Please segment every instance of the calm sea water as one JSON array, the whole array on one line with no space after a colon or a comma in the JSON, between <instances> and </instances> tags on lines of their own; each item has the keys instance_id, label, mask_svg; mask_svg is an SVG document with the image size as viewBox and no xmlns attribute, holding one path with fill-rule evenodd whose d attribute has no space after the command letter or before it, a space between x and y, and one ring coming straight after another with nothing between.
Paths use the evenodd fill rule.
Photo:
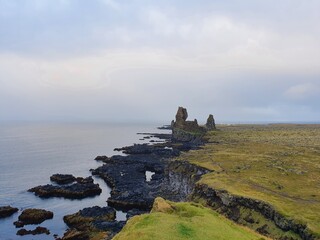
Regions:
<instances>
[{"instance_id":1,"label":"calm sea water","mask_svg":"<svg viewBox=\"0 0 320 240\"><path fill-rule=\"evenodd\" d=\"M0 219L0 239L6 240L13 239L53 239L53 234L57 234L61 237L66 228L67 228L62 219L64 215L74 213L83 208L96 205L101 206L106 206L106 201L110 193L110 189L100 178L94 178L95 182L100 184L103 191L101 195L96 197L79 200L68 200L61 198L41 199L30 193L26 189L39 185L50 183L49 177L55 173L71 174L81 177L86 177L91 175L89 169L98 167L102 164L93 159L98 155L105 155L109 156L120 153L113 152L114 148L140 142L141 135L137 135L138 132L158 132L155 125L92 124L0 124L0 205L10 205L18 208L21 210L28 208L43 208L54 212L54 218L43 223L40 225L50 229L51 235L26 236L20 237L15 234L17 230L12 223L16 221L21 211L8 218ZM120 220L125 219L125 214L118 212L116 217ZM26 225L26 229L34 229L36 225Z\"/></svg>"}]
</instances>

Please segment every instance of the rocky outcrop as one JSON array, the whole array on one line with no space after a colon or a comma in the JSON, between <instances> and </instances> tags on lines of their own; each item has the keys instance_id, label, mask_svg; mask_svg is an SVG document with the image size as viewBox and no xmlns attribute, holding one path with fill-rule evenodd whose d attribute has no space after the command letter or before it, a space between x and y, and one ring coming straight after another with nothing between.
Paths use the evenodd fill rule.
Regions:
<instances>
[{"instance_id":1,"label":"rocky outcrop","mask_svg":"<svg viewBox=\"0 0 320 240\"><path fill-rule=\"evenodd\" d=\"M191 164L185 161L170 161L167 166L165 170L165 174L164 184L166 188L167 193L165 194L168 199L176 201L187 201L190 195L193 191L196 183L201 177L203 175L209 172L207 169Z\"/></svg>"},{"instance_id":2,"label":"rocky outcrop","mask_svg":"<svg viewBox=\"0 0 320 240\"><path fill-rule=\"evenodd\" d=\"M50 233L50 232L47 228L39 226L37 227L33 230L31 230L21 229L17 231L17 235L23 236L26 235L35 235L44 234L49 235Z\"/></svg>"},{"instance_id":3,"label":"rocky outcrop","mask_svg":"<svg viewBox=\"0 0 320 240\"><path fill-rule=\"evenodd\" d=\"M95 196L101 194L102 191L98 184L89 183L85 184L75 183L74 184L65 186L57 186L46 184L48 185L43 185L32 188L27 191L32 192L34 192L36 196L38 196L42 198L57 197L61 197L71 199L82 199L88 197Z\"/></svg>"},{"instance_id":4,"label":"rocky outcrop","mask_svg":"<svg viewBox=\"0 0 320 240\"><path fill-rule=\"evenodd\" d=\"M126 215L127 220L133 217L133 216L140 215L146 213L148 213L148 211L144 211L137 209L132 209L128 211Z\"/></svg>"},{"instance_id":5,"label":"rocky outcrop","mask_svg":"<svg viewBox=\"0 0 320 240\"><path fill-rule=\"evenodd\" d=\"M179 107L176 116L176 120L171 123L172 129L172 140L176 142L199 142L204 135L207 129L205 127L199 126L197 120L191 121L187 121L188 115L187 111L184 107Z\"/></svg>"},{"instance_id":6,"label":"rocky outcrop","mask_svg":"<svg viewBox=\"0 0 320 240\"><path fill-rule=\"evenodd\" d=\"M210 114L207 120L206 125L206 129L210 131L213 130L215 130L216 129L215 122L214 118L212 114Z\"/></svg>"},{"instance_id":7,"label":"rocky outcrop","mask_svg":"<svg viewBox=\"0 0 320 240\"><path fill-rule=\"evenodd\" d=\"M116 210L110 207L103 207L95 206L93 207L85 208L81 210L74 214L64 216L63 221L71 228L81 229L84 228L90 228L94 222L95 221L99 220L106 221L114 221L116 216Z\"/></svg>"},{"instance_id":8,"label":"rocky outcrop","mask_svg":"<svg viewBox=\"0 0 320 240\"><path fill-rule=\"evenodd\" d=\"M8 217L12 215L18 211L18 208L16 208L9 206L1 206L0 209L0 218L3 218Z\"/></svg>"},{"instance_id":9,"label":"rocky outcrop","mask_svg":"<svg viewBox=\"0 0 320 240\"><path fill-rule=\"evenodd\" d=\"M13 224L17 227L23 227L24 225L33 224L39 224L45 221L45 220L52 219L53 217L53 212L41 209L25 209L20 215L18 218L19 221L18 221Z\"/></svg>"},{"instance_id":10,"label":"rocky outcrop","mask_svg":"<svg viewBox=\"0 0 320 240\"><path fill-rule=\"evenodd\" d=\"M77 239L89 239L89 236L95 235L104 236L104 238L109 239L121 230L124 225L124 222L115 221L116 215L116 210L110 207L101 207L95 206L93 207L85 208L74 214L64 216L63 220L67 224L70 229L67 231L62 239L64 240Z\"/></svg>"},{"instance_id":11,"label":"rocky outcrop","mask_svg":"<svg viewBox=\"0 0 320 240\"><path fill-rule=\"evenodd\" d=\"M174 210L173 206L172 206L166 201L162 198L161 197L157 197L154 202L153 205L151 212L151 213L155 212L170 213L174 212Z\"/></svg>"},{"instance_id":12,"label":"rocky outcrop","mask_svg":"<svg viewBox=\"0 0 320 240\"><path fill-rule=\"evenodd\" d=\"M62 236L61 240L88 240L90 239L89 234L88 232L80 231L73 229L68 229L65 233L63 237ZM61 239L59 238L58 238L59 240Z\"/></svg>"},{"instance_id":13,"label":"rocky outcrop","mask_svg":"<svg viewBox=\"0 0 320 240\"><path fill-rule=\"evenodd\" d=\"M206 204L227 217L241 224L249 227L264 235L268 236L275 239L290 239L294 240L296 239L313 240L318 239L307 227L306 225L296 222L293 220L286 217L277 211L270 205L262 201L240 196L233 195L224 190L218 190L211 188L204 184L197 184L192 194L192 198L196 201L200 199L206 202ZM286 234L289 233L290 237Z\"/></svg>"},{"instance_id":14,"label":"rocky outcrop","mask_svg":"<svg viewBox=\"0 0 320 240\"><path fill-rule=\"evenodd\" d=\"M107 156L103 155L102 156L98 156L94 159L97 161L102 161L103 162L108 160L109 158Z\"/></svg>"},{"instance_id":15,"label":"rocky outcrop","mask_svg":"<svg viewBox=\"0 0 320 240\"><path fill-rule=\"evenodd\" d=\"M78 177L77 178L72 175L66 174L65 175L61 174L56 174L51 176L51 180L63 185L58 186L49 184L45 185L41 185L27 190L30 192L34 192L36 196L43 198L56 197L61 197L71 199L82 199L88 197L99 195L102 191L98 184L94 184L91 176L86 178ZM66 185L66 184L71 182L73 184Z\"/></svg>"},{"instance_id":16,"label":"rocky outcrop","mask_svg":"<svg viewBox=\"0 0 320 240\"><path fill-rule=\"evenodd\" d=\"M54 182L58 184L68 184L73 183L76 179L73 175L69 174L55 174L50 177L50 179L53 183Z\"/></svg>"},{"instance_id":17,"label":"rocky outcrop","mask_svg":"<svg viewBox=\"0 0 320 240\"><path fill-rule=\"evenodd\" d=\"M179 155L179 151L176 149L169 148L167 144L147 145L149 144L133 144L135 145L119 148L115 148L114 151L121 151L126 154L136 155L141 154L151 154L166 157L170 157L177 156Z\"/></svg>"},{"instance_id":18,"label":"rocky outcrop","mask_svg":"<svg viewBox=\"0 0 320 240\"><path fill-rule=\"evenodd\" d=\"M109 161L102 166L92 171L92 174L100 176L112 189L111 193L111 197L107 200L109 205L118 208L129 210L135 208L143 210L147 210L151 209L154 197L152 193L157 189L163 177L164 165L159 156L155 154L132 154L134 155L122 156L112 156ZM150 182L146 182L146 171L150 171L155 172Z\"/></svg>"},{"instance_id":19,"label":"rocky outcrop","mask_svg":"<svg viewBox=\"0 0 320 240\"><path fill-rule=\"evenodd\" d=\"M158 127L158 129L163 130L171 130L171 128L172 130L171 125L164 125L160 127Z\"/></svg>"}]
</instances>

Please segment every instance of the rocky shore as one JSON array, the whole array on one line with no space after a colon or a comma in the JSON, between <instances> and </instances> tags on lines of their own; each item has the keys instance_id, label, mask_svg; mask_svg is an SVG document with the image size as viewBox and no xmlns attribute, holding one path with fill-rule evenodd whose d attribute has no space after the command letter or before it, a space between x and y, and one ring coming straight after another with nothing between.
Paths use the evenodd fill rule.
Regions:
<instances>
[{"instance_id":1,"label":"rocky shore","mask_svg":"<svg viewBox=\"0 0 320 240\"><path fill-rule=\"evenodd\" d=\"M140 135L144 135L143 139L148 139L151 144L138 144L114 149L126 155L102 156L98 156L94 159L104 164L96 169L91 169L92 175L102 178L111 188L111 196L107 199L108 207L103 208L96 207L82 210L77 213L63 217L69 229L61 239L89 239L93 235L102 237L105 239L110 239L125 226L125 221L116 221L115 216L111 215L101 218L100 214L104 211L110 211L121 210L127 213L127 219L151 210L155 198L160 196L173 201L186 201L193 189L197 180L199 180L201 175L207 173L206 169L194 166L187 163L173 162L172 158L180 155L181 151L188 151L192 149L196 149L203 144L201 137L197 132L193 133L183 126L187 125L183 123L186 119L179 120L180 114L176 119L184 130L188 131L188 134L193 135L192 141L182 141L185 135L176 134L174 138L171 134L147 133L140 133ZM56 174L50 178L57 183L63 184L75 181L73 176ZM193 125L194 130L198 126L201 132L206 131L204 127L200 127L197 125ZM165 126L164 129L172 128L170 126ZM84 212L92 212L88 216ZM188 175L183 171L188 170ZM178 111L184 111L181 107ZM44 186L40 186L42 191ZM156 138L160 140L150 139Z\"/></svg>"},{"instance_id":2,"label":"rocky shore","mask_svg":"<svg viewBox=\"0 0 320 240\"><path fill-rule=\"evenodd\" d=\"M98 184L94 184L92 177L83 178L79 177L77 178L70 174L55 174L50 177L50 180L57 183L59 185L53 185L49 184L45 185L41 185L30 189L27 191L35 193L35 195L42 198L57 197L61 197L71 199L82 199L88 197L99 195L102 191Z\"/></svg>"},{"instance_id":3,"label":"rocky shore","mask_svg":"<svg viewBox=\"0 0 320 240\"><path fill-rule=\"evenodd\" d=\"M199 126L197 120L187 121L188 114L186 109L179 107L175 120L168 126L164 126L163 129L171 129L173 134L145 133L140 134L146 136L142 139L149 139L152 144L138 144L114 149L126 155L98 156L94 159L102 163L100 167L90 170L92 175L102 178L111 189L110 197L106 201L109 206L85 208L76 213L65 216L63 220L69 228L61 239L65 240L110 239L124 227L126 221L116 221L116 209L127 213L127 220L133 216L149 212L152 208L155 198L160 197L172 201L203 201L208 206L218 211L238 223L252 227L262 234L270 237L274 237L268 229L272 227L281 233L291 231L299 237L291 239L316 239L304 225L293 222L277 212L270 206L264 203L231 195L224 191L213 189L197 183L201 176L209 172L209 170L192 164L186 161L173 161L172 159L180 155L182 151L197 149L205 143L204 136L206 132L216 129L214 117L210 114L204 126ZM55 174L50 177L53 184L42 185L27 190L42 198L55 197L61 197L75 199L98 195L102 191L98 184L94 184L92 177L84 178L78 178L69 174ZM260 222L253 216L260 214L264 220ZM49 230L38 228L39 232L47 234ZM36 232L22 230L21 233L32 234ZM242 211L244 207L250 211ZM160 141L150 140L151 137Z\"/></svg>"},{"instance_id":4,"label":"rocky shore","mask_svg":"<svg viewBox=\"0 0 320 240\"><path fill-rule=\"evenodd\" d=\"M26 209L22 211L22 212L19 216L17 221L13 223L16 227L17 228L21 228L23 229L21 229L17 231L17 235L23 236L26 235L32 235L45 234L49 235L50 231L46 228L44 227L38 226L33 230L27 230L23 228L26 224L27 225L35 225L40 224L47 220L52 219L54 215L53 212L44 210L45 209Z\"/></svg>"}]
</instances>

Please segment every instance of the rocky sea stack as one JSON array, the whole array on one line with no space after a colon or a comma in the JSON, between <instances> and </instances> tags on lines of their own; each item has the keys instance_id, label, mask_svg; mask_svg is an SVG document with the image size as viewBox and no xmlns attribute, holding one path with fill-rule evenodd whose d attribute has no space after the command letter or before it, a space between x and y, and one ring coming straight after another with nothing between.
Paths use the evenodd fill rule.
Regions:
<instances>
[{"instance_id":1,"label":"rocky sea stack","mask_svg":"<svg viewBox=\"0 0 320 240\"><path fill-rule=\"evenodd\" d=\"M200 141L206 132L207 131L216 129L215 125L215 121L212 114L210 114L207 120L207 122L205 126L199 126L197 119L195 119L192 121L187 121L188 116L187 109L182 107L179 107L177 112L176 115L176 120L171 122L172 134L172 138L173 142L196 142Z\"/></svg>"}]
</instances>

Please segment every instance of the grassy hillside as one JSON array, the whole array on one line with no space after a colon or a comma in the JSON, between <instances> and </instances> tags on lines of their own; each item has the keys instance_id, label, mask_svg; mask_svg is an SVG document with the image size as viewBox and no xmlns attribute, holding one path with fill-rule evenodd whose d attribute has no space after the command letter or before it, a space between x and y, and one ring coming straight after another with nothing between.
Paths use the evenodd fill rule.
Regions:
<instances>
[{"instance_id":1,"label":"grassy hillside","mask_svg":"<svg viewBox=\"0 0 320 240\"><path fill-rule=\"evenodd\" d=\"M280 125L249 125L219 126L220 131L209 132L207 136L209 141L201 150L186 152L179 158L215 171L204 176L200 181L216 189L224 189L234 194L262 200L272 205L283 214L300 222L306 223L309 228L320 235L320 125Z\"/></svg>"},{"instance_id":2,"label":"grassy hillside","mask_svg":"<svg viewBox=\"0 0 320 240\"><path fill-rule=\"evenodd\" d=\"M153 209L150 214L146 214L134 217L130 219L122 231L114 237L114 240L136 240L134 239L145 240L157 239L166 240L178 240L182 239L199 240L207 239L226 240L234 239L241 240L258 240L267 239L259 235L234 223L213 211L198 204L190 203L175 203L167 201L161 198L156 198Z\"/></svg>"}]
</instances>

